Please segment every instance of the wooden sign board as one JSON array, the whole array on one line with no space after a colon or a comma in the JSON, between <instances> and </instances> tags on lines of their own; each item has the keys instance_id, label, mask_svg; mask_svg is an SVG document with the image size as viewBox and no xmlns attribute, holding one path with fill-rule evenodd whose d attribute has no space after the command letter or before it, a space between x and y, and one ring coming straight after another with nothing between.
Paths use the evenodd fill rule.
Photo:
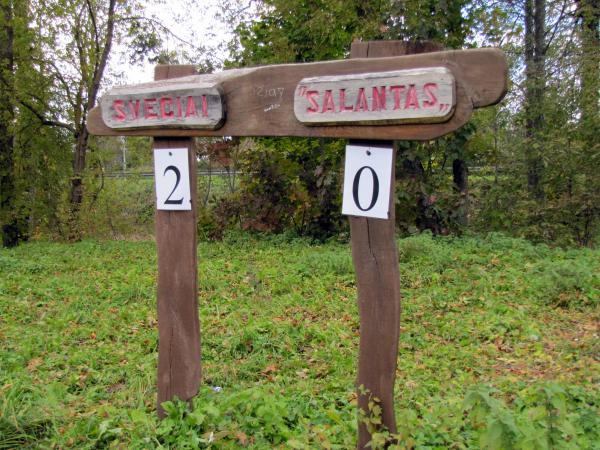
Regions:
<instances>
[{"instance_id":1,"label":"wooden sign board","mask_svg":"<svg viewBox=\"0 0 600 450\"><path fill-rule=\"evenodd\" d=\"M292 136L348 138L386 140L430 140L456 130L470 119L473 109L497 103L504 97L507 85L507 61L501 50L487 48L456 51L444 51L414 55L365 58L300 64L288 64L227 70L222 72L161 80L136 86L125 86L113 89L89 115L88 130L94 135L137 135L171 137L216 136ZM194 96L197 118L186 117L188 95ZM219 91L196 91L189 89L210 87ZM340 97L340 89L346 89L343 104ZM207 105L203 111L202 95L206 95ZM319 97L307 92L318 89ZM373 88L377 88L375 105L373 99ZM312 114L306 110L311 108L320 111ZM386 86L384 97L380 86ZM428 83L438 83L437 89ZM344 106L344 112L334 112ZM181 104L181 115L177 98ZM139 101L139 112L135 113Z\"/></svg>"},{"instance_id":2,"label":"wooden sign board","mask_svg":"<svg viewBox=\"0 0 600 450\"><path fill-rule=\"evenodd\" d=\"M424 140L436 138L457 129L468 121L474 108L495 104L503 98L507 87L507 62L502 52L494 49L479 49L396 56L407 52L409 44L397 41L352 44L352 60L235 69L217 74L193 75L193 66L158 66L153 83L112 89L90 113L87 130L96 135L138 135L157 136L154 143L157 186L156 236L159 268L157 300L159 337L158 390L159 415L165 415L159 404L175 397L188 400L197 394L201 376L196 243L196 189L194 136L297 136L351 138L384 140L399 139ZM400 312L400 281L395 237L394 186L396 153L391 144L365 143L351 145L359 154L347 158L347 197L357 208L349 209L353 259L356 270L361 333L357 383L380 400L381 422L392 434L396 432L393 394L397 364ZM370 431L360 419L358 448L365 448L371 439ZM359 388L358 407L368 415L371 398Z\"/></svg>"},{"instance_id":3,"label":"wooden sign board","mask_svg":"<svg viewBox=\"0 0 600 450\"><path fill-rule=\"evenodd\" d=\"M216 130L223 124L225 117L225 108L221 87L213 85L191 84L183 83L175 88L168 86L155 85L136 87L120 87L114 88L101 98L102 119L107 126L115 130L160 129L171 128Z\"/></svg>"},{"instance_id":4,"label":"wooden sign board","mask_svg":"<svg viewBox=\"0 0 600 450\"><path fill-rule=\"evenodd\" d=\"M450 70L443 67L338 76L303 78L294 92L294 114L299 121L308 125L366 124L437 123L447 121L453 114L456 101L455 94L455 80Z\"/></svg>"}]
</instances>

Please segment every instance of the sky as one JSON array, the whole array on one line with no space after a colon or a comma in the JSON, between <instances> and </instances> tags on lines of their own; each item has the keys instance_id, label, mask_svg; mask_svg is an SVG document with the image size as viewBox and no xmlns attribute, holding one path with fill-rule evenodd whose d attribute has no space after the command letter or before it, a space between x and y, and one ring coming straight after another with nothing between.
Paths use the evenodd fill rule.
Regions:
<instances>
[{"instance_id":1,"label":"sky","mask_svg":"<svg viewBox=\"0 0 600 450\"><path fill-rule=\"evenodd\" d=\"M178 52L184 49L189 52L194 49L185 42L198 46L205 46L215 50L218 58L223 59L227 56L223 49L219 51L219 47L227 43L232 37L232 33L224 23L217 18L220 11L221 0L144 0L146 15L159 21L167 27L171 32L161 34L165 50ZM111 84L134 84L153 81L154 64L146 62L142 64L131 64L127 55L126 48L122 45L117 45L109 66L109 79L113 79Z\"/></svg>"}]
</instances>

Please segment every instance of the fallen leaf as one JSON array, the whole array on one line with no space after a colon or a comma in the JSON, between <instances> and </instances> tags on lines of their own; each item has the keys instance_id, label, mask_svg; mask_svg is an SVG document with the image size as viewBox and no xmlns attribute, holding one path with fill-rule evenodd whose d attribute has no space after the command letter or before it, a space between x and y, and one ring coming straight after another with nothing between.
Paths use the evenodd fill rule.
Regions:
<instances>
[{"instance_id":1,"label":"fallen leaf","mask_svg":"<svg viewBox=\"0 0 600 450\"><path fill-rule=\"evenodd\" d=\"M27 370L30 372L32 372L36 370L39 365L43 362L41 358L35 358L31 360L30 360L27 366Z\"/></svg>"},{"instance_id":2,"label":"fallen leaf","mask_svg":"<svg viewBox=\"0 0 600 450\"><path fill-rule=\"evenodd\" d=\"M236 432L235 436L240 444L245 447L248 443L248 438L246 434L240 431Z\"/></svg>"},{"instance_id":3,"label":"fallen leaf","mask_svg":"<svg viewBox=\"0 0 600 450\"><path fill-rule=\"evenodd\" d=\"M308 376L308 369L304 368L306 369L301 370L296 372L297 376L302 379L306 379Z\"/></svg>"},{"instance_id":4,"label":"fallen leaf","mask_svg":"<svg viewBox=\"0 0 600 450\"><path fill-rule=\"evenodd\" d=\"M274 373L278 372L279 369L277 365L275 364L271 364L269 365L263 369L261 373L264 375L266 375L270 373Z\"/></svg>"}]
</instances>

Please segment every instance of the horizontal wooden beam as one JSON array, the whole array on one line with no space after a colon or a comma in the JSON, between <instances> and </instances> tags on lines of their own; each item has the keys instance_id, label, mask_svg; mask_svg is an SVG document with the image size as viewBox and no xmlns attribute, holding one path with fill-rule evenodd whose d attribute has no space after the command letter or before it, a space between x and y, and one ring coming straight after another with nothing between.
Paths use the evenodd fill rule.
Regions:
<instances>
[{"instance_id":1,"label":"horizontal wooden beam","mask_svg":"<svg viewBox=\"0 0 600 450\"><path fill-rule=\"evenodd\" d=\"M219 73L178 78L136 85L113 88L108 95L126 95L135 90L144 92L177 90L180 86L216 86L222 94L226 118L219 129L205 129L178 127L127 130L110 127L103 121L101 107L96 107L90 113L87 126L90 133L98 135L162 136L278 136L331 137L388 140L392 139L415 140L426 140L438 137L457 129L468 121L474 108L495 104L504 97L507 87L507 63L504 55L499 49L473 49L469 50L447 51L395 57L367 58L312 63L279 65L230 70ZM311 77L326 77L440 67L448 69L455 80L455 102L454 113L443 123L375 124L364 122L357 124L303 124L294 113L294 96L301 80ZM149 114L155 114L163 107L168 108L169 113L175 109L175 100L165 100L163 106L158 99L151 99ZM143 109L145 105L135 105Z\"/></svg>"}]
</instances>

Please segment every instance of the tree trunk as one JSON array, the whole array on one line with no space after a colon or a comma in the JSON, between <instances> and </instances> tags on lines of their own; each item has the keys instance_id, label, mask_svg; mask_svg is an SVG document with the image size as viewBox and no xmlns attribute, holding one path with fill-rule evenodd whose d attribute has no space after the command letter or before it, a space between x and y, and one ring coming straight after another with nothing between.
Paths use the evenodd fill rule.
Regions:
<instances>
[{"instance_id":1,"label":"tree trunk","mask_svg":"<svg viewBox=\"0 0 600 450\"><path fill-rule=\"evenodd\" d=\"M3 0L0 4L0 25L0 68L2 80L2 87L0 91L0 221L2 237L2 246L7 247L13 247L18 245L20 233L17 216L14 205L16 194L13 169L14 151L14 136L13 123L15 116L13 102L14 80L14 48L13 9L12 0Z\"/></svg>"},{"instance_id":2,"label":"tree trunk","mask_svg":"<svg viewBox=\"0 0 600 450\"><path fill-rule=\"evenodd\" d=\"M84 122L83 126L76 135L75 140L75 149L73 159L73 174L71 180L70 199L69 224L68 228L69 232L68 239L71 241L77 241L81 239L81 232L79 222L79 216L84 194L83 177L86 164L86 156L88 145L88 141L89 135Z\"/></svg>"},{"instance_id":3,"label":"tree trunk","mask_svg":"<svg viewBox=\"0 0 600 450\"><path fill-rule=\"evenodd\" d=\"M456 211L457 217L456 222L462 227L467 227L469 219L469 206L468 173L468 167L466 163L463 159L453 159L453 177L454 187L460 196Z\"/></svg>"},{"instance_id":4,"label":"tree trunk","mask_svg":"<svg viewBox=\"0 0 600 450\"><path fill-rule=\"evenodd\" d=\"M597 177L600 166L600 162L592 156L598 151L598 130L600 126L599 102L600 92L600 0L577 0L577 16L581 22L579 30L581 46L581 57L579 65L580 95L579 105L581 114L579 122L579 136L583 145L583 151L580 157L586 166L585 172L586 186L583 204L576 215L578 219L575 233L581 246L592 246L597 228L597 224L600 217L600 210L597 206L597 200L600 196L600 184Z\"/></svg>"},{"instance_id":5,"label":"tree trunk","mask_svg":"<svg viewBox=\"0 0 600 450\"><path fill-rule=\"evenodd\" d=\"M546 56L545 22L546 8L545 0L525 0L525 86L526 140L525 147L527 167L527 179L529 191L537 201L542 201L545 197L542 184L543 172L543 161L541 155L541 150L543 146L542 137L542 130L544 119L543 112L544 92L546 84L545 62Z\"/></svg>"},{"instance_id":6,"label":"tree trunk","mask_svg":"<svg viewBox=\"0 0 600 450\"><path fill-rule=\"evenodd\" d=\"M582 136L587 145L592 146L596 140L600 118L598 108L600 84L600 31L599 27L600 19L600 0L578 0L578 14L581 20L581 34L582 56L580 67L581 93L580 101L581 115L580 121Z\"/></svg>"},{"instance_id":7,"label":"tree trunk","mask_svg":"<svg viewBox=\"0 0 600 450\"><path fill-rule=\"evenodd\" d=\"M81 232L79 224L79 216L84 193L83 177L86 165L86 155L88 147L89 135L86 127L88 113L95 105L98 92L111 49L114 33L116 0L110 0L108 7L106 27L105 33L101 36L96 35L90 53L96 53L93 57L86 55L91 60L96 60L92 73L88 74L82 74L82 80L91 80L88 85L83 87L87 95L87 99L83 105L79 120L75 124L77 131L75 135L75 145L73 161L73 174L71 182L70 197L69 240L73 241L81 239ZM78 46L80 52L85 52L86 43L80 42ZM90 17L95 26L95 13L90 10ZM86 69L81 67L82 72ZM75 35L81 37L80 33Z\"/></svg>"},{"instance_id":8,"label":"tree trunk","mask_svg":"<svg viewBox=\"0 0 600 450\"><path fill-rule=\"evenodd\" d=\"M415 189L416 205L416 214L415 225L420 231L429 230L435 235L443 234L444 228L442 219L435 208L436 196L429 196L424 190L424 186L426 185L425 172L421 159L416 156L410 157L404 153L401 153L402 160L401 165L397 179L410 179L410 183L414 186L419 186Z\"/></svg>"}]
</instances>

